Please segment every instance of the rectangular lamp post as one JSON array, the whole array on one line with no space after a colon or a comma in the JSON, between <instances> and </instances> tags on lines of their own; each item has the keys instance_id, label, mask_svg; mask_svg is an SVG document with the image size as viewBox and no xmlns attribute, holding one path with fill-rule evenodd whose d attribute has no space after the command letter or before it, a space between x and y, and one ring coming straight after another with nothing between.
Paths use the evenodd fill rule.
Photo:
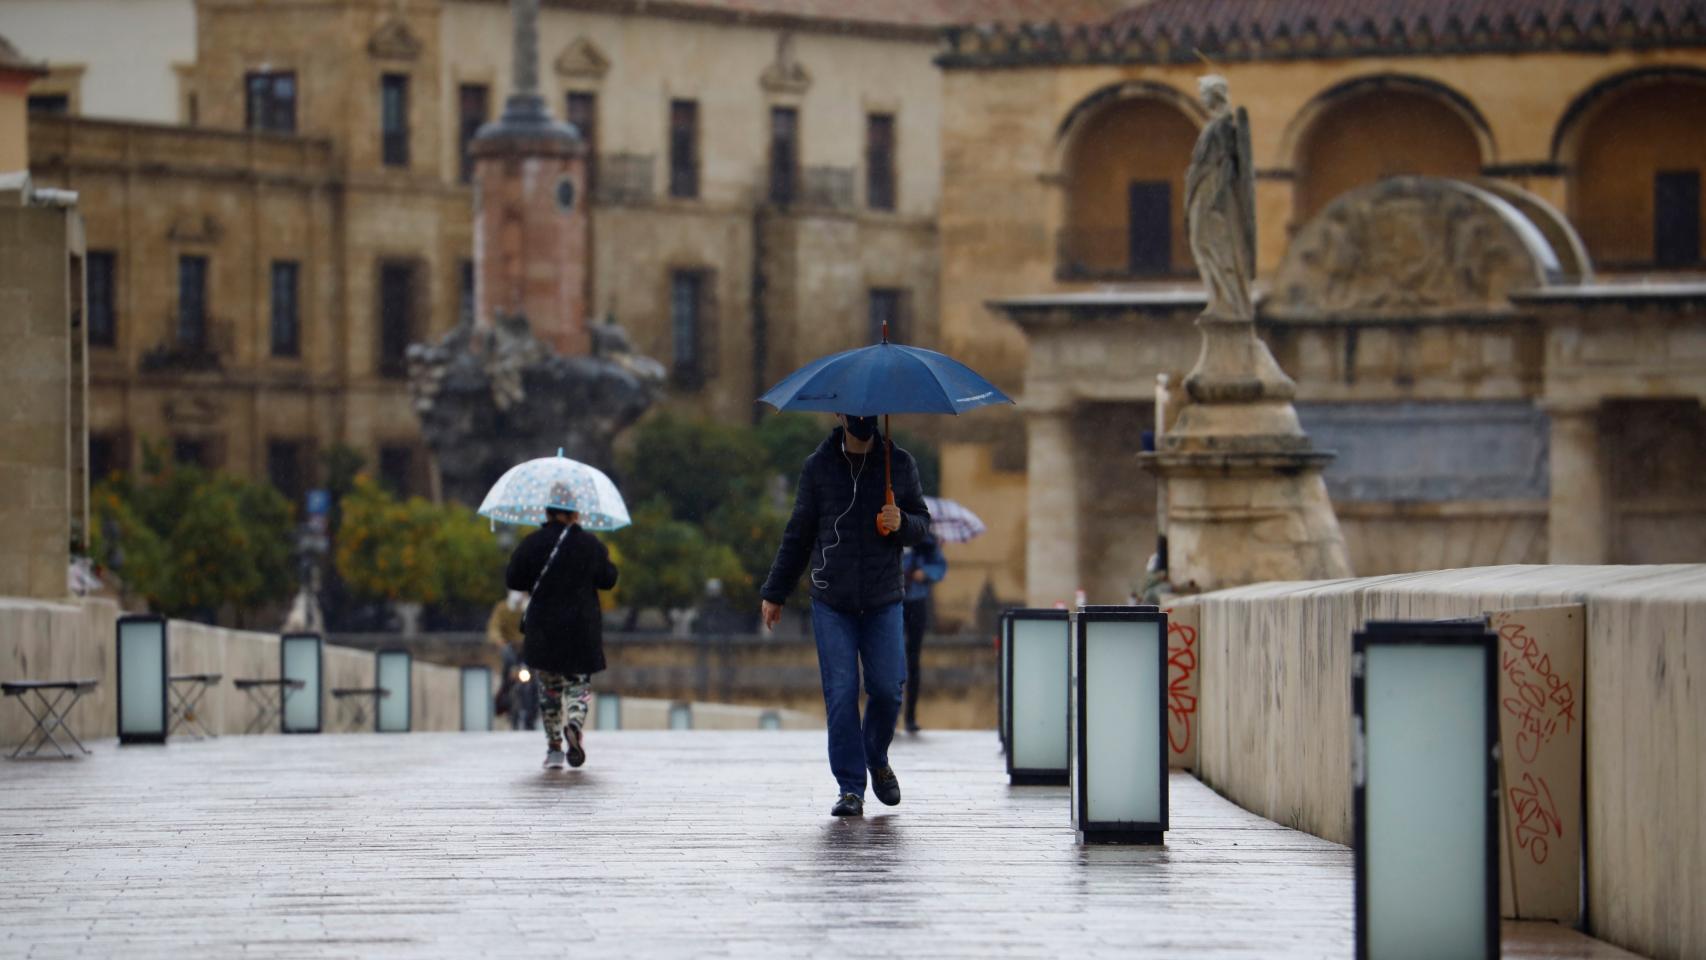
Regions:
<instances>
[{"instance_id":1,"label":"rectangular lamp post","mask_svg":"<svg viewBox=\"0 0 1706 960\"><path fill-rule=\"evenodd\" d=\"M465 732L490 732L493 728L493 688L490 668L483 666L464 666L461 670L461 729Z\"/></svg>"},{"instance_id":2,"label":"rectangular lamp post","mask_svg":"<svg viewBox=\"0 0 1706 960\"><path fill-rule=\"evenodd\" d=\"M321 733L323 726L323 639L318 633L284 634L280 640L280 677L287 681L302 681L301 689L291 689L288 685L282 689L283 707L280 713L281 733Z\"/></svg>"},{"instance_id":3,"label":"rectangular lamp post","mask_svg":"<svg viewBox=\"0 0 1706 960\"><path fill-rule=\"evenodd\" d=\"M1011 785L1067 785L1069 781L1069 665L1071 644L1069 612L1063 609L1017 609L1010 612L1005 642L1010 649L1006 682L1006 717L1008 733L1007 770Z\"/></svg>"},{"instance_id":4,"label":"rectangular lamp post","mask_svg":"<svg viewBox=\"0 0 1706 960\"><path fill-rule=\"evenodd\" d=\"M1072 661L1072 818L1079 841L1087 843L1161 844L1168 826L1168 763L1166 733L1167 617L1153 606L1084 606L1077 612Z\"/></svg>"},{"instance_id":5,"label":"rectangular lamp post","mask_svg":"<svg viewBox=\"0 0 1706 960\"><path fill-rule=\"evenodd\" d=\"M595 713L596 730L616 730L621 729L621 702L620 695L615 693L602 692L596 694Z\"/></svg>"},{"instance_id":6,"label":"rectangular lamp post","mask_svg":"<svg viewBox=\"0 0 1706 960\"><path fill-rule=\"evenodd\" d=\"M411 702L412 658L408 650L394 648L379 650L376 655L375 675L377 687L389 691L389 695L378 697L375 715L375 731L383 733L406 733L411 731Z\"/></svg>"},{"instance_id":7,"label":"rectangular lamp post","mask_svg":"<svg viewBox=\"0 0 1706 960\"><path fill-rule=\"evenodd\" d=\"M1011 647L1009 630L1010 610L1002 610L998 622L998 683L997 687L998 711L998 736L1003 754L1010 753L1009 731L1007 717L1007 678L1009 673Z\"/></svg>"},{"instance_id":8,"label":"rectangular lamp post","mask_svg":"<svg viewBox=\"0 0 1706 960\"><path fill-rule=\"evenodd\" d=\"M668 722L668 729L675 730L691 730L693 726L691 704L684 701L676 701L669 707Z\"/></svg>"},{"instance_id":9,"label":"rectangular lamp post","mask_svg":"<svg viewBox=\"0 0 1706 960\"><path fill-rule=\"evenodd\" d=\"M782 729L781 717L778 711L774 710L766 710L760 713L758 723L759 729L766 730L778 730Z\"/></svg>"},{"instance_id":10,"label":"rectangular lamp post","mask_svg":"<svg viewBox=\"0 0 1706 960\"><path fill-rule=\"evenodd\" d=\"M1497 760L1498 741L1496 637L1480 622L1371 622L1352 639L1352 767L1357 957L1378 960L1438 958L1498 958L1500 950Z\"/></svg>"},{"instance_id":11,"label":"rectangular lamp post","mask_svg":"<svg viewBox=\"0 0 1706 960\"><path fill-rule=\"evenodd\" d=\"M158 615L126 615L119 618L116 626L118 739L121 744L164 743L167 738L169 720L168 701L168 631L166 618Z\"/></svg>"}]
</instances>

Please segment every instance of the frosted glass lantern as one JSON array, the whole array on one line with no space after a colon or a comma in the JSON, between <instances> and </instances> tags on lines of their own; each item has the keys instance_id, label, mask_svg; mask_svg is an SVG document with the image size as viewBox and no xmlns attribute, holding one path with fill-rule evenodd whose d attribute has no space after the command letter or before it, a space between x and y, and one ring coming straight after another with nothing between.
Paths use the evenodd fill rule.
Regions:
<instances>
[{"instance_id":1,"label":"frosted glass lantern","mask_svg":"<svg viewBox=\"0 0 1706 960\"><path fill-rule=\"evenodd\" d=\"M405 733L411 730L411 701L412 657L405 649L384 649L376 653L375 686L388 691L388 695L378 697L375 715L375 730L382 733Z\"/></svg>"},{"instance_id":2,"label":"frosted glass lantern","mask_svg":"<svg viewBox=\"0 0 1706 960\"><path fill-rule=\"evenodd\" d=\"M1008 626L1011 611L1005 610L1000 613L998 624L998 651L997 718L998 738L1004 755L1010 751L1007 704L1007 679L1009 674L1011 646Z\"/></svg>"},{"instance_id":3,"label":"frosted glass lantern","mask_svg":"<svg viewBox=\"0 0 1706 960\"><path fill-rule=\"evenodd\" d=\"M1151 606L1086 606L1079 610L1075 624L1072 663L1072 820L1080 842L1160 844L1168 827L1168 782L1166 728L1166 616Z\"/></svg>"},{"instance_id":4,"label":"frosted glass lantern","mask_svg":"<svg viewBox=\"0 0 1706 960\"><path fill-rule=\"evenodd\" d=\"M1065 785L1069 782L1069 693L1070 627L1069 612L1062 609L1019 609L1010 612L1006 640L1008 662L1006 715L1009 734L1007 770L1011 784L1040 784Z\"/></svg>"},{"instance_id":5,"label":"frosted glass lantern","mask_svg":"<svg viewBox=\"0 0 1706 960\"><path fill-rule=\"evenodd\" d=\"M1498 741L1496 639L1481 622L1372 622L1354 636L1352 668L1352 772L1357 956L1379 960L1438 960L1442 958L1497 958L1500 948L1496 767Z\"/></svg>"},{"instance_id":6,"label":"frosted glass lantern","mask_svg":"<svg viewBox=\"0 0 1706 960\"><path fill-rule=\"evenodd\" d=\"M284 634L280 641L280 677L287 681L302 681L303 687L294 690L287 684L282 688L283 706L280 715L282 733L321 733L323 725L322 709L323 695L323 639L318 633Z\"/></svg>"},{"instance_id":7,"label":"frosted glass lantern","mask_svg":"<svg viewBox=\"0 0 1706 960\"><path fill-rule=\"evenodd\" d=\"M678 701L671 704L668 716L668 729L675 730L691 730L693 726L691 704L686 702Z\"/></svg>"},{"instance_id":8,"label":"frosted glass lantern","mask_svg":"<svg viewBox=\"0 0 1706 960\"><path fill-rule=\"evenodd\" d=\"M782 724L779 712L775 710L765 710L760 714L758 722L759 729L766 730L778 730L782 729Z\"/></svg>"},{"instance_id":9,"label":"frosted glass lantern","mask_svg":"<svg viewBox=\"0 0 1706 960\"><path fill-rule=\"evenodd\" d=\"M119 618L116 625L118 738L121 744L148 743L164 743L167 738L169 718L168 703L168 638L166 618L156 615L127 615Z\"/></svg>"},{"instance_id":10,"label":"frosted glass lantern","mask_svg":"<svg viewBox=\"0 0 1706 960\"><path fill-rule=\"evenodd\" d=\"M493 694L491 670L484 666L464 666L461 671L461 729L465 732L490 732L493 727Z\"/></svg>"},{"instance_id":11,"label":"frosted glass lantern","mask_svg":"<svg viewBox=\"0 0 1706 960\"><path fill-rule=\"evenodd\" d=\"M595 728L601 730L617 730L621 728L621 703L620 696L615 693L597 693L595 707Z\"/></svg>"}]
</instances>

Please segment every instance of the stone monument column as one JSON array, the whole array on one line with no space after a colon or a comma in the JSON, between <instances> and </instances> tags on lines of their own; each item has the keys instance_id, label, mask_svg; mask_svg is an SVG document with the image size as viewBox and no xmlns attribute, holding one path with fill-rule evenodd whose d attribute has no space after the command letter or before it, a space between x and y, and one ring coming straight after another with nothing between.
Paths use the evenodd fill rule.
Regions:
<instances>
[{"instance_id":1,"label":"stone monument column","mask_svg":"<svg viewBox=\"0 0 1706 960\"><path fill-rule=\"evenodd\" d=\"M481 129L470 147L474 160L475 328L489 329L502 319L525 316L535 334L562 355L577 356L591 352L586 283L590 268L588 199L585 194L586 144L575 129L553 119L538 88L538 20L540 0L510 0L514 24L513 87L501 118Z\"/></svg>"},{"instance_id":2,"label":"stone monument column","mask_svg":"<svg viewBox=\"0 0 1706 960\"><path fill-rule=\"evenodd\" d=\"M1207 307L1196 322L1202 333L1202 351L1184 383L1188 402L1156 452L1142 455L1143 465L1160 476L1166 488L1170 579L1178 590L1192 592L1269 580L1338 578L1351 575L1345 545L1321 475L1333 454L1314 450L1291 405L1296 389L1255 331L1251 285L1255 276L1255 204L1253 168L1246 112L1231 110L1224 78L1208 76L1199 85L1211 118L1196 143L1186 183L1186 207L1191 249L1207 293Z\"/></svg>"},{"instance_id":3,"label":"stone monument column","mask_svg":"<svg viewBox=\"0 0 1706 960\"><path fill-rule=\"evenodd\" d=\"M1548 563L1601 564L1609 562L1608 511L1603 459L1601 455L1597 403L1547 404L1550 413Z\"/></svg>"},{"instance_id":4,"label":"stone monument column","mask_svg":"<svg viewBox=\"0 0 1706 960\"><path fill-rule=\"evenodd\" d=\"M1028 491L1026 540L1027 604L1046 608L1058 601L1070 604L1080 584L1078 557L1079 544L1080 506L1077 492L1078 470L1069 406L1026 411Z\"/></svg>"}]
</instances>

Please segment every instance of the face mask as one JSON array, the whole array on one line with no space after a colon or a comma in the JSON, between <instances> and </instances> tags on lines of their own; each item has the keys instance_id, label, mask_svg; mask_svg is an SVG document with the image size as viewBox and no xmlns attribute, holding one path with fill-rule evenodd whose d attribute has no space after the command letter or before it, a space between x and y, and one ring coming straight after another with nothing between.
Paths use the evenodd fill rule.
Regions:
<instances>
[{"instance_id":1,"label":"face mask","mask_svg":"<svg viewBox=\"0 0 1706 960\"><path fill-rule=\"evenodd\" d=\"M877 422L876 416L856 417L848 416L846 420L848 434L858 440L863 441L871 439L876 434Z\"/></svg>"}]
</instances>

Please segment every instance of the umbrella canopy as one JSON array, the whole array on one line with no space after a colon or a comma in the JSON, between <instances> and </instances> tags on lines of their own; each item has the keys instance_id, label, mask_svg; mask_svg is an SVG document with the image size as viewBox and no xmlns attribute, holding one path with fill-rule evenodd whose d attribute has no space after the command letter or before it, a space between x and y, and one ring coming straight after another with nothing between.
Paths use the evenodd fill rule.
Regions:
<instances>
[{"instance_id":1,"label":"umbrella canopy","mask_svg":"<svg viewBox=\"0 0 1706 960\"><path fill-rule=\"evenodd\" d=\"M935 351L885 342L820 358L792 373L759 399L781 411L813 411L863 416L910 413L959 414L981 406L1014 402L990 382L957 360Z\"/></svg>"},{"instance_id":2,"label":"umbrella canopy","mask_svg":"<svg viewBox=\"0 0 1706 960\"><path fill-rule=\"evenodd\" d=\"M520 525L543 525L547 507L578 512L582 528L598 531L616 530L631 524L628 508L609 477L594 467L565 457L560 449L557 456L530 460L509 469L488 492L477 513L494 521Z\"/></svg>"},{"instance_id":3,"label":"umbrella canopy","mask_svg":"<svg viewBox=\"0 0 1706 960\"><path fill-rule=\"evenodd\" d=\"M954 500L926 496L924 500L931 518L931 530L937 539L945 543L963 543L974 539L986 531L986 526L976 514Z\"/></svg>"}]
</instances>

